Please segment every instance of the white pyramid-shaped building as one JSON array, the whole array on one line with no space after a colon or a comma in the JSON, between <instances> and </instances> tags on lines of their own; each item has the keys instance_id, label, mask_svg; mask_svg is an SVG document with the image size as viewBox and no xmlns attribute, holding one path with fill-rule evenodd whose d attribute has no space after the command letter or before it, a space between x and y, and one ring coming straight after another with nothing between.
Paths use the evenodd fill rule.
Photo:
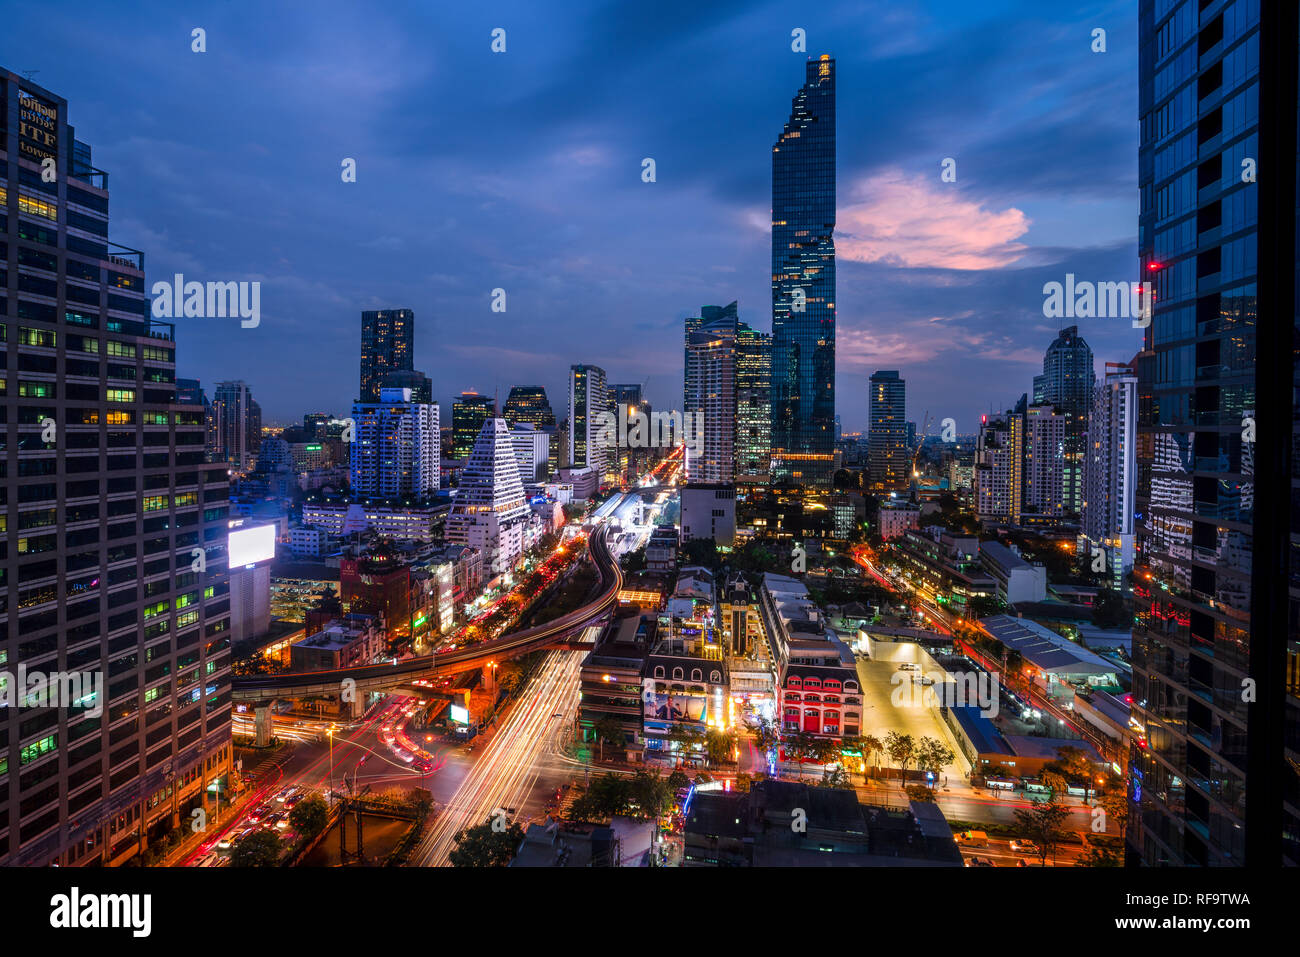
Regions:
<instances>
[{"instance_id":1,"label":"white pyramid-shaped building","mask_svg":"<svg viewBox=\"0 0 1300 957\"><path fill-rule=\"evenodd\" d=\"M467 545L481 550L483 567L495 575L513 569L523 555L525 534L531 515L526 502L508 424L504 418L489 418L484 423L461 476L461 483L446 523L446 540Z\"/></svg>"}]
</instances>

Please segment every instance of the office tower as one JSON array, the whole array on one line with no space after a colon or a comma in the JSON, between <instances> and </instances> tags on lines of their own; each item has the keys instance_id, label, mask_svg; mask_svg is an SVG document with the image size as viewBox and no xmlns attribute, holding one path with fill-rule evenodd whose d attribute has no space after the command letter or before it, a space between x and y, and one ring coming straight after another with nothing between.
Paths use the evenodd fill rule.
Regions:
<instances>
[{"instance_id":1,"label":"office tower","mask_svg":"<svg viewBox=\"0 0 1300 957\"><path fill-rule=\"evenodd\" d=\"M357 494L374 498L393 499L410 496L422 497L438 490L440 461L440 417L438 404L416 402L410 389L385 389L380 390L380 402L358 402L352 407L355 430L350 461L352 490Z\"/></svg>"},{"instance_id":2,"label":"office tower","mask_svg":"<svg viewBox=\"0 0 1300 957\"><path fill-rule=\"evenodd\" d=\"M10 371L2 402L8 439L0 448L3 527L9 536L0 553L0 681L8 683L4 696L26 694L18 674L66 674L83 680L0 710L0 865L120 864L189 822L196 806L214 814L207 789L220 787L225 807L231 750L229 623L226 568L227 468L204 465L204 407L177 402L174 324L152 320L142 253L109 241L109 174L93 167L90 146L76 141L65 100L14 74L0 69L0 167L0 261L7 262L7 293L0 301ZM55 181L41 175L45 158L54 159Z\"/></svg>"},{"instance_id":3,"label":"office tower","mask_svg":"<svg viewBox=\"0 0 1300 957\"><path fill-rule=\"evenodd\" d=\"M607 382L605 371L597 366L579 364L571 366L568 384L568 421L569 425L568 452L569 464L575 468L593 467L599 479L604 474L606 450L598 439L608 411Z\"/></svg>"},{"instance_id":4,"label":"office tower","mask_svg":"<svg viewBox=\"0 0 1300 957\"><path fill-rule=\"evenodd\" d=\"M1023 504L1025 512L1048 516L1060 516L1064 514L1064 453L1066 418L1051 405L1036 405L1026 408L1023 420L1024 425Z\"/></svg>"},{"instance_id":5,"label":"office tower","mask_svg":"<svg viewBox=\"0 0 1300 957\"><path fill-rule=\"evenodd\" d=\"M736 337L735 482L744 485L759 485L768 483L770 475L771 445L771 382L772 338L770 334L756 331L744 323L738 323Z\"/></svg>"},{"instance_id":6,"label":"office tower","mask_svg":"<svg viewBox=\"0 0 1300 957\"><path fill-rule=\"evenodd\" d=\"M869 377L869 391L868 464L870 489L881 492L902 491L908 488L911 478L911 450L907 444L906 417L906 384L896 370L879 370Z\"/></svg>"},{"instance_id":7,"label":"office tower","mask_svg":"<svg viewBox=\"0 0 1300 957\"><path fill-rule=\"evenodd\" d=\"M379 391L384 375L391 371L413 371L414 339L414 313L409 308L362 312L359 402L379 402Z\"/></svg>"},{"instance_id":8,"label":"office tower","mask_svg":"<svg viewBox=\"0 0 1300 957\"><path fill-rule=\"evenodd\" d=\"M533 425L540 430L553 429L557 426L555 416L543 386L537 385L518 385L511 388L502 413L508 424L513 428L524 423Z\"/></svg>"},{"instance_id":9,"label":"office tower","mask_svg":"<svg viewBox=\"0 0 1300 957\"><path fill-rule=\"evenodd\" d=\"M212 405L203 389L199 380L177 378L177 403L184 405L201 405L204 410L204 444L207 461L214 461L218 444L218 434L215 414Z\"/></svg>"},{"instance_id":10,"label":"office tower","mask_svg":"<svg viewBox=\"0 0 1300 957\"><path fill-rule=\"evenodd\" d=\"M452 417L452 458L462 460L467 458L479 436L484 422L493 417L495 410L495 400L490 396L485 396L471 390L461 393L460 397L453 400Z\"/></svg>"},{"instance_id":11,"label":"office tower","mask_svg":"<svg viewBox=\"0 0 1300 957\"><path fill-rule=\"evenodd\" d=\"M1070 326L1062 330L1046 351L1043 362L1043 373L1033 378L1033 405L1053 405L1065 418L1065 439L1063 464L1063 497L1066 510L1078 514L1083 502L1082 469L1085 435L1095 380L1092 349L1078 334L1077 326Z\"/></svg>"},{"instance_id":12,"label":"office tower","mask_svg":"<svg viewBox=\"0 0 1300 957\"><path fill-rule=\"evenodd\" d=\"M412 402L429 404L434 402L432 384L431 380L421 372L413 370L392 370L381 375L379 387L381 392L385 389L410 389Z\"/></svg>"},{"instance_id":13,"label":"office tower","mask_svg":"<svg viewBox=\"0 0 1300 957\"><path fill-rule=\"evenodd\" d=\"M461 483L446 522L447 541L470 546L481 550L483 567L494 575L513 570L523 553L525 528L531 514L526 502L508 425L503 418L489 418L482 426L461 476Z\"/></svg>"},{"instance_id":14,"label":"office tower","mask_svg":"<svg viewBox=\"0 0 1300 957\"><path fill-rule=\"evenodd\" d=\"M319 439L325 436L324 427L334 418L330 413L317 412L303 414L303 429L309 439Z\"/></svg>"},{"instance_id":15,"label":"office tower","mask_svg":"<svg viewBox=\"0 0 1300 957\"><path fill-rule=\"evenodd\" d=\"M973 478L976 517L983 523L1019 525L1023 493L1023 416L1012 411L997 417L982 416L975 454Z\"/></svg>"},{"instance_id":16,"label":"office tower","mask_svg":"<svg viewBox=\"0 0 1300 957\"><path fill-rule=\"evenodd\" d=\"M835 364L835 258L833 237L836 207L835 61L826 55L806 63L806 82L793 100L790 117L773 149L772 162L772 453L774 481L808 485L828 485L834 464Z\"/></svg>"},{"instance_id":17,"label":"office tower","mask_svg":"<svg viewBox=\"0 0 1300 957\"><path fill-rule=\"evenodd\" d=\"M644 398L642 385L634 383L608 385L609 410L615 417L615 423L629 423L616 432L607 454L606 472L609 480L624 483L632 481L641 469L645 467L656 452L649 443L633 442L635 423L638 416L644 415L648 423L651 415L651 406Z\"/></svg>"},{"instance_id":18,"label":"office tower","mask_svg":"<svg viewBox=\"0 0 1300 957\"><path fill-rule=\"evenodd\" d=\"M1111 588L1127 591L1124 578L1133 565L1134 523L1136 479L1137 376L1129 364L1107 363L1104 381L1096 387L1088 425L1084 471L1085 500L1081 516L1081 529L1087 544L1087 563L1092 567L1094 550L1100 552Z\"/></svg>"},{"instance_id":19,"label":"office tower","mask_svg":"<svg viewBox=\"0 0 1300 957\"><path fill-rule=\"evenodd\" d=\"M1133 855L1146 865L1273 867L1300 862L1297 700L1300 648L1296 634L1296 550L1293 399L1295 322L1296 12L1294 4L1141 3L1139 14L1140 191L1139 274L1154 284L1154 305L1137 363L1137 467L1132 710L1137 732L1130 765L1134 811L1128 836ZM1258 182L1246 173L1258 162Z\"/></svg>"},{"instance_id":20,"label":"office tower","mask_svg":"<svg viewBox=\"0 0 1300 957\"><path fill-rule=\"evenodd\" d=\"M725 306L709 305L702 306L700 316L686 318L684 325L685 339L684 380L684 402L682 410L685 415L697 411L694 402L699 390L692 378L690 358L690 346L691 336L700 330L703 325L723 320L738 320L738 302L734 301Z\"/></svg>"},{"instance_id":21,"label":"office tower","mask_svg":"<svg viewBox=\"0 0 1300 957\"><path fill-rule=\"evenodd\" d=\"M238 471L246 471L252 467L261 443L261 411L247 384L241 380L218 382L214 395L212 406L216 436L214 461L222 461Z\"/></svg>"},{"instance_id":22,"label":"office tower","mask_svg":"<svg viewBox=\"0 0 1300 957\"><path fill-rule=\"evenodd\" d=\"M553 432L544 431L529 423L521 423L513 428L510 432L511 445L517 461L521 482L528 484L545 480L548 475L548 467L550 448Z\"/></svg>"},{"instance_id":23,"label":"office tower","mask_svg":"<svg viewBox=\"0 0 1300 957\"><path fill-rule=\"evenodd\" d=\"M702 413L704 446L699 454L687 454L686 473L691 483L729 483L733 481L735 468L736 388L736 334L738 321L730 317L704 323L691 335L687 345L686 383L695 389L695 394L685 396L685 405L695 413Z\"/></svg>"}]
</instances>

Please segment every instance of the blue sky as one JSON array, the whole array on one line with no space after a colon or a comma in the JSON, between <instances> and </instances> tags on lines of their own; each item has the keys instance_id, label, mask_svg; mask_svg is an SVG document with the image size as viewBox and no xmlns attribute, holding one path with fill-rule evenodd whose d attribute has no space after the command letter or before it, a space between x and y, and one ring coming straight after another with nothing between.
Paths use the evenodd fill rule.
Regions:
<instances>
[{"instance_id":1,"label":"blue sky","mask_svg":"<svg viewBox=\"0 0 1300 957\"><path fill-rule=\"evenodd\" d=\"M416 361L444 402L466 388L506 395L511 384L541 382L559 412L569 363L601 364L614 382L642 382L657 407L681 404L682 319L703 304L739 300L741 318L770 330L770 151L803 76L804 54L791 52L791 29L805 29L809 55L833 54L838 66L837 405L846 431L866 426L866 378L877 368L898 368L907 380L909 417L955 418L961 432L1029 390L1057 324L1042 317L1043 284L1069 273L1098 281L1136 280L1137 65L1135 12L1131 3L669 3L270 3L17 5L0 44L1 62L69 100L69 118L110 177L113 240L145 251L148 278L262 282L262 324L251 330L231 320L178 320L178 374L203 380L247 379L270 421L291 422L310 409L345 413L356 393L361 310L402 306L416 310ZM1077 321L1101 363L1132 358L1141 336L1123 319ZM940 182L943 158L957 159L957 182ZM357 183L340 181L343 158L357 160ZM657 182L641 182L642 158L655 158ZM506 29L506 53L490 51L493 28ZM206 30L207 53L191 52L193 28ZM491 312L491 291L506 289L507 312ZM1106 30L1106 53L1091 51L1095 28Z\"/></svg>"}]
</instances>

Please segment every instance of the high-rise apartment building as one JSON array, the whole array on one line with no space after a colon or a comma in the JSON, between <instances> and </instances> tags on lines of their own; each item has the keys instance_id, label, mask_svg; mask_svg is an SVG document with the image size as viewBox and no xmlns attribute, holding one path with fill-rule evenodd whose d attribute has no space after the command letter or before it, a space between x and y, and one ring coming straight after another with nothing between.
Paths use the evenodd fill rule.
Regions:
<instances>
[{"instance_id":1,"label":"high-rise apartment building","mask_svg":"<svg viewBox=\"0 0 1300 957\"><path fill-rule=\"evenodd\" d=\"M414 342L414 312L409 309L400 308L362 312L359 402L379 402L379 391L384 377L388 372L413 370Z\"/></svg>"},{"instance_id":2,"label":"high-rise apartment building","mask_svg":"<svg viewBox=\"0 0 1300 957\"><path fill-rule=\"evenodd\" d=\"M393 499L407 497L424 497L438 490L440 482L440 412L437 404L416 401L410 389L382 388L379 402L358 402L353 406L354 436L350 448L351 489L357 494L374 498Z\"/></svg>"},{"instance_id":3,"label":"high-rise apartment building","mask_svg":"<svg viewBox=\"0 0 1300 957\"><path fill-rule=\"evenodd\" d=\"M1025 512L1045 516L1060 516L1064 514L1064 456L1066 417L1049 405L1035 405L1027 407L1023 419L1024 426L1023 505Z\"/></svg>"},{"instance_id":4,"label":"high-rise apartment building","mask_svg":"<svg viewBox=\"0 0 1300 957\"><path fill-rule=\"evenodd\" d=\"M691 336L700 330L703 325L724 320L738 320L738 302L734 301L725 306L709 305L702 306L700 315L686 318L684 325L685 340L684 365L684 398L683 413L688 414L697 410L694 403L699 392L698 385L693 381L690 354Z\"/></svg>"},{"instance_id":5,"label":"high-rise apartment building","mask_svg":"<svg viewBox=\"0 0 1300 957\"><path fill-rule=\"evenodd\" d=\"M466 391L453 401L452 416L452 458L459 460L467 459L482 429L483 423L495 415L495 401L493 397L479 394L473 391Z\"/></svg>"},{"instance_id":6,"label":"high-rise apartment building","mask_svg":"<svg viewBox=\"0 0 1300 957\"><path fill-rule=\"evenodd\" d=\"M734 480L735 464L736 401L736 336L738 321L730 317L703 323L688 339L686 385L696 391L684 397L684 404L694 412L702 414L703 430L703 446L699 454L687 453L686 474L691 483L730 483Z\"/></svg>"},{"instance_id":7,"label":"high-rise apartment building","mask_svg":"<svg viewBox=\"0 0 1300 957\"><path fill-rule=\"evenodd\" d=\"M735 482L744 485L761 485L769 482L771 457L771 392L772 338L770 334L756 331L744 323L738 323L735 341L736 358L735 465Z\"/></svg>"},{"instance_id":8,"label":"high-rise apartment building","mask_svg":"<svg viewBox=\"0 0 1300 957\"><path fill-rule=\"evenodd\" d=\"M875 491L901 491L907 489L911 478L911 451L907 443L906 398L906 383L896 370L879 370L869 377L869 391L868 465L870 486Z\"/></svg>"},{"instance_id":9,"label":"high-rise apartment building","mask_svg":"<svg viewBox=\"0 0 1300 957\"><path fill-rule=\"evenodd\" d=\"M604 475L607 451L601 434L601 427L609 410L606 372L598 366L580 364L571 366L568 382L568 464L575 468L593 468L598 478Z\"/></svg>"},{"instance_id":10,"label":"high-rise apartment building","mask_svg":"<svg viewBox=\"0 0 1300 957\"><path fill-rule=\"evenodd\" d=\"M1085 500L1081 516L1081 534L1089 568L1099 559L1113 589L1127 591L1125 578L1133 566L1137 423L1137 376L1129 364L1107 363L1104 381L1096 386L1088 425L1084 471Z\"/></svg>"},{"instance_id":11,"label":"high-rise apartment building","mask_svg":"<svg viewBox=\"0 0 1300 957\"><path fill-rule=\"evenodd\" d=\"M1130 763L1133 804L1128 838L1134 858L1146 865L1273 867L1300 862L1300 801L1298 585L1294 458L1296 159L1296 5L1145 1L1139 4L1140 206L1138 250L1142 279L1153 282L1154 304L1137 363L1137 463L1132 715L1137 730Z\"/></svg>"},{"instance_id":12,"label":"high-rise apartment building","mask_svg":"<svg viewBox=\"0 0 1300 957\"><path fill-rule=\"evenodd\" d=\"M446 537L449 542L468 545L481 551L483 569L494 575L509 571L517 565L524 549L526 528L531 514L526 502L508 425L503 418L489 418L483 425L463 471L452 509L446 521Z\"/></svg>"},{"instance_id":13,"label":"high-rise apartment building","mask_svg":"<svg viewBox=\"0 0 1300 957\"><path fill-rule=\"evenodd\" d=\"M529 423L521 423L510 430L511 444L519 469L521 483L529 484L544 480L548 477L549 452L553 433L541 430Z\"/></svg>"},{"instance_id":14,"label":"high-rise apartment building","mask_svg":"<svg viewBox=\"0 0 1300 957\"><path fill-rule=\"evenodd\" d=\"M772 457L773 481L807 485L828 485L834 465L835 415L835 253L833 236L836 214L835 60L826 55L806 63L806 82L793 99L790 117L773 148L772 161Z\"/></svg>"},{"instance_id":15,"label":"high-rise apartment building","mask_svg":"<svg viewBox=\"0 0 1300 957\"><path fill-rule=\"evenodd\" d=\"M8 359L7 387L1 392L6 438L0 449L0 679L23 705L0 708L0 865L120 864L190 821L190 812L224 789L231 762L230 654L226 559L228 468L205 464L203 406L177 402L174 324L152 320L142 253L109 241L109 174L93 167L90 146L75 140L65 100L11 72L0 71L0 334ZM33 693L19 668L33 675L67 674L71 681ZM46 158L53 160L54 180L42 174Z\"/></svg>"},{"instance_id":16,"label":"high-rise apartment building","mask_svg":"<svg viewBox=\"0 0 1300 957\"><path fill-rule=\"evenodd\" d=\"M976 516L982 523L1019 525L1023 498L1024 430L1024 416L1012 410L998 417L983 416L976 446L973 474L973 486Z\"/></svg>"},{"instance_id":17,"label":"high-rise apartment building","mask_svg":"<svg viewBox=\"0 0 1300 957\"><path fill-rule=\"evenodd\" d=\"M1083 495L1082 475L1085 435L1095 380L1093 352L1074 325L1062 330L1046 351L1043 362L1043 373L1033 378L1032 405L1052 405L1065 419L1065 439L1062 464L1063 500L1067 512L1078 513L1082 507Z\"/></svg>"},{"instance_id":18,"label":"high-rise apartment building","mask_svg":"<svg viewBox=\"0 0 1300 957\"><path fill-rule=\"evenodd\" d=\"M380 377L379 388L380 392L386 389L410 389L412 401L427 404L434 402L432 382L424 373L414 370L393 370L385 373Z\"/></svg>"},{"instance_id":19,"label":"high-rise apartment building","mask_svg":"<svg viewBox=\"0 0 1300 957\"><path fill-rule=\"evenodd\" d=\"M521 424L530 424L541 430L556 428L555 414L542 385L518 385L511 388L502 413L508 424L513 428Z\"/></svg>"},{"instance_id":20,"label":"high-rise apartment building","mask_svg":"<svg viewBox=\"0 0 1300 957\"><path fill-rule=\"evenodd\" d=\"M225 462L236 470L245 471L253 467L261 442L262 419L260 405L253 399L248 384L241 380L218 382L212 403L212 412L216 437L213 460Z\"/></svg>"}]
</instances>

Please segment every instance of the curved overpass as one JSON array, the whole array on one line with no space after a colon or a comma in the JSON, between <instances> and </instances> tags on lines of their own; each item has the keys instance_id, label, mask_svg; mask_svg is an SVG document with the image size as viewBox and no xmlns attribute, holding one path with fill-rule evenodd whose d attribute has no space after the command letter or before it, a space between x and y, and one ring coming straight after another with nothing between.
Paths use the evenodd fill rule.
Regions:
<instances>
[{"instance_id":1,"label":"curved overpass","mask_svg":"<svg viewBox=\"0 0 1300 957\"><path fill-rule=\"evenodd\" d=\"M605 539L606 531L602 525L589 536L589 552L601 574L602 590L594 601L553 621L526 630L510 633L473 646L397 662L323 671L234 677L232 681L232 699L238 701L263 701L279 697L338 694L346 679L356 681L356 691L374 692L388 690L414 679L482 669L489 661L534 650L585 626L614 605L623 580L622 572Z\"/></svg>"}]
</instances>

